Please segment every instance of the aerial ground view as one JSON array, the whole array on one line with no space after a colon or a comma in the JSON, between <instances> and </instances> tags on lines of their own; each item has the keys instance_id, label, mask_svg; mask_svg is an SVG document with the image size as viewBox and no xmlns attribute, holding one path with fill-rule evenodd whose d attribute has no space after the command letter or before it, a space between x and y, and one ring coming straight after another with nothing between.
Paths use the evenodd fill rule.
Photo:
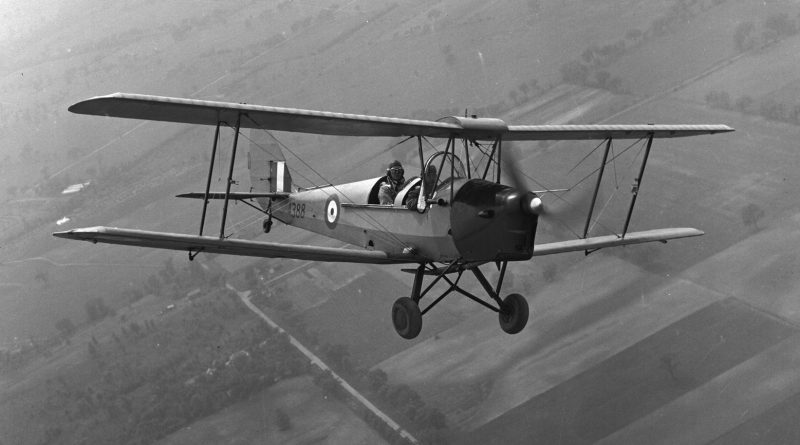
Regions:
<instances>
[{"instance_id":1,"label":"aerial ground view","mask_svg":"<svg viewBox=\"0 0 800 445\"><path fill-rule=\"evenodd\" d=\"M283 1L195 2L36 0L28 2L2 1L0 36L0 433L0 444L280 444L601 443L771 444L800 442L800 254L800 179L796 173L800 135L800 4L790 0L759 2L744 0ZM380 255L380 240L357 245L297 227L278 217L268 226L254 199L210 200L205 219L204 200L175 197L205 191L250 194L254 141L268 138L282 149L295 188L308 189L381 177L396 159L410 178L424 171L417 138L361 136L224 128L216 136L214 126L90 115L67 111L75 103L116 92L402 119L446 124L448 116L502 119L507 125L717 125L736 130L696 136L613 140L604 164L604 139L512 140L502 144L506 165L496 180L539 190L545 211L536 208L535 245L592 237L665 228L697 228L704 236L537 256L525 261L457 263L481 269L491 284L502 281L502 296L519 293L529 309L529 321L511 336L501 317L454 291L426 314L419 334L399 337L393 301L415 294L415 265L342 260ZM190 252L77 241L52 234L97 226L197 235L202 220L206 234L229 242L278 244L292 255L233 256L211 249ZM472 172L491 166L491 143L462 158ZM490 289L470 271L457 283L467 293L484 296ZM431 214L449 209L446 199L424 201L424 183L419 202ZM426 154L448 149L447 139L421 138ZM448 288L442 279L420 303L423 308ZM343 222L357 206L335 203ZM292 207L291 221L305 216L305 207ZM429 245L396 255L423 255ZM328 224L335 227L339 213L326 213ZM456 276L444 266L428 273ZM474 218L501 218L487 210ZM339 252L327 262L320 253Z\"/></svg>"}]
</instances>

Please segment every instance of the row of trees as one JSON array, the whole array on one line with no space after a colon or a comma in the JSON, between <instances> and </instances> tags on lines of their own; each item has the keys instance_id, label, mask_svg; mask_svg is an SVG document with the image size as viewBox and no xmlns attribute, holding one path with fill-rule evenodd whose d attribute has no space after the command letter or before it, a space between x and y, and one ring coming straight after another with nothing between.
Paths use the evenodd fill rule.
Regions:
<instances>
[{"instance_id":1,"label":"row of trees","mask_svg":"<svg viewBox=\"0 0 800 445\"><path fill-rule=\"evenodd\" d=\"M800 13L793 19L788 13L784 12L770 15L760 24L750 20L742 22L735 28L733 36L734 47L740 52L751 50L772 42L796 35L800 29L798 22L800 22Z\"/></svg>"},{"instance_id":2,"label":"row of trees","mask_svg":"<svg viewBox=\"0 0 800 445\"><path fill-rule=\"evenodd\" d=\"M714 108L736 111L747 114L759 115L767 119L800 125L800 103L785 102L771 97L765 98L758 101L749 95L743 95L734 99L728 92L715 90L706 94L705 98L706 104Z\"/></svg>"},{"instance_id":3,"label":"row of trees","mask_svg":"<svg viewBox=\"0 0 800 445\"><path fill-rule=\"evenodd\" d=\"M676 25L684 22L688 19L700 12L722 3L722 1L677 0L673 4L664 15L653 20L648 28L644 30L634 28L627 31L624 37L614 42L603 45L593 44L586 48L579 59L568 62L561 66L560 72L563 82L609 90L616 93L624 93L622 79L605 70L627 52L652 38L662 36L670 32Z\"/></svg>"},{"instance_id":4,"label":"row of trees","mask_svg":"<svg viewBox=\"0 0 800 445\"><path fill-rule=\"evenodd\" d=\"M614 63L628 51L655 37L660 37L671 32L679 25L701 12L706 11L725 2L725 0L676 0L664 15L652 21L646 30L635 28L628 30L623 38L605 45L591 45L583 51L580 58L566 63L559 69L564 82L604 89L617 93L625 92L621 78L611 75L605 68ZM797 22L786 13L780 13L769 16L759 28L753 21L743 22L736 27L733 37L734 46L739 51L744 51L761 46L766 43L796 34L799 28Z\"/></svg>"},{"instance_id":5,"label":"row of trees","mask_svg":"<svg viewBox=\"0 0 800 445\"><path fill-rule=\"evenodd\" d=\"M414 435L424 443L446 443L450 433L447 427L446 416L438 409L427 404L421 396L406 384L390 384L387 375L380 369L369 370L359 369L348 371L337 369L359 392L371 400L392 418L414 431ZM314 381L325 393L338 398L344 402L372 428L390 443L397 444L407 443L406 439L373 412L351 397L342 387L329 371L317 371L314 375ZM337 359L329 360L325 362L335 367Z\"/></svg>"},{"instance_id":6,"label":"row of trees","mask_svg":"<svg viewBox=\"0 0 800 445\"><path fill-rule=\"evenodd\" d=\"M197 301L157 323L152 320L127 322L107 340L93 337L88 344L90 363L94 370L90 373L62 373L58 380L47 381L49 397L41 415L54 426L48 433L53 441L66 441L85 436L91 442L150 443L205 416L245 399L287 377L307 373L308 363L289 343L287 338L252 317L240 304L233 304L221 292L213 292L209 297ZM87 382L85 375L95 376ZM237 330L232 326L243 326Z\"/></svg>"}]
</instances>

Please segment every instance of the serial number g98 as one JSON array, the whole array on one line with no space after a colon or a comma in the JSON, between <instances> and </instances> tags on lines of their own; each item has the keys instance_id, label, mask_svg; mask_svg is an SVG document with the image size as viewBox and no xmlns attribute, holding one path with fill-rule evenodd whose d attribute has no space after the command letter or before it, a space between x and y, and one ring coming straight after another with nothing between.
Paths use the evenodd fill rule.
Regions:
<instances>
[{"instance_id":1,"label":"serial number g98","mask_svg":"<svg viewBox=\"0 0 800 445\"><path fill-rule=\"evenodd\" d=\"M306 205L305 203L297 203L294 202L290 203L289 212L290 216L294 218L304 218Z\"/></svg>"}]
</instances>

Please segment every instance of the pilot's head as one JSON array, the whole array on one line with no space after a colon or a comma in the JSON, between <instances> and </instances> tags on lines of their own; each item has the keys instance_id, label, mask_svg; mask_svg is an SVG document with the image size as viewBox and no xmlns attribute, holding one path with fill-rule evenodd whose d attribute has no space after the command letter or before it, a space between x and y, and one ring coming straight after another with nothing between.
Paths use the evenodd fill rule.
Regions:
<instances>
[{"instance_id":1,"label":"pilot's head","mask_svg":"<svg viewBox=\"0 0 800 445\"><path fill-rule=\"evenodd\" d=\"M387 169L387 177L396 182L401 181L404 175L404 170L400 161L394 159L389 165Z\"/></svg>"}]
</instances>

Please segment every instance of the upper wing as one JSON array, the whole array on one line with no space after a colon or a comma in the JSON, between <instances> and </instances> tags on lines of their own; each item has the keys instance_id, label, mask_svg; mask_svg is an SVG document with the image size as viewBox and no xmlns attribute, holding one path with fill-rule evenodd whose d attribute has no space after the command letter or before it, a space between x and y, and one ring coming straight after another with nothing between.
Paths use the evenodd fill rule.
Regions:
<instances>
[{"instance_id":1,"label":"upper wing","mask_svg":"<svg viewBox=\"0 0 800 445\"><path fill-rule=\"evenodd\" d=\"M658 241L663 242L672 239L691 237L703 235L703 231L692 228L668 228L628 233L623 238L616 235L610 235L535 245L533 256L539 256L555 254L574 251L581 251L594 250L602 248Z\"/></svg>"},{"instance_id":2,"label":"upper wing","mask_svg":"<svg viewBox=\"0 0 800 445\"><path fill-rule=\"evenodd\" d=\"M106 227L91 227L53 233L55 237L87 241L165 249L259 257L280 258L288 258L315 261L384 264L418 263L426 259L413 255L391 255L382 251L353 250L349 249L273 243L181 234Z\"/></svg>"},{"instance_id":3,"label":"upper wing","mask_svg":"<svg viewBox=\"0 0 800 445\"><path fill-rule=\"evenodd\" d=\"M728 125L656 125L648 124L646 125L544 125L508 126L508 133L504 134L503 140L571 140L604 139L610 138L617 139L638 139L651 136L658 138L682 137L734 131Z\"/></svg>"},{"instance_id":4,"label":"upper wing","mask_svg":"<svg viewBox=\"0 0 800 445\"><path fill-rule=\"evenodd\" d=\"M361 136L417 136L444 137L459 128L453 124L429 121L349 114L309 110L209 101L134 94L116 93L111 95L95 97L72 105L68 110L74 113L194 124L215 125L219 122L225 122L232 126L236 124L238 116L242 115L240 126L244 128L257 128L284 131L334 135Z\"/></svg>"},{"instance_id":5,"label":"upper wing","mask_svg":"<svg viewBox=\"0 0 800 445\"><path fill-rule=\"evenodd\" d=\"M636 139L651 135L657 137L677 137L733 131L731 127L724 125L563 125L509 126L500 119L482 118L449 117L438 121L417 120L254 105L135 94L116 93L110 95L91 98L73 105L69 109L72 113L196 124L214 125L222 121L233 127L241 115L240 127L319 134L353 136L385 136L389 137L422 136L436 138L448 138L453 136L479 140L493 140L499 136L507 140L544 140L625 138Z\"/></svg>"}]
</instances>

